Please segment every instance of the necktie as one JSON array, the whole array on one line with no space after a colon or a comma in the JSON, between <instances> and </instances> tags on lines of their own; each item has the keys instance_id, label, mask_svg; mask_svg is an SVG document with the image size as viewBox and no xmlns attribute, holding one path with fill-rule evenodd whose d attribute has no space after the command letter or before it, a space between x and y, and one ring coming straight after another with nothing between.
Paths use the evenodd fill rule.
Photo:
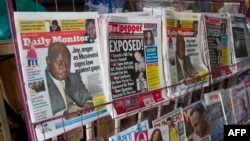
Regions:
<instances>
[{"instance_id":1,"label":"necktie","mask_svg":"<svg viewBox=\"0 0 250 141\"><path fill-rule=\"evenodd\" d=\"M67 110L67 97L65 91L65 86L64 81L60 81L60 89L62 96L63 97L66 108Z\"/></svg>"}]
</instances>

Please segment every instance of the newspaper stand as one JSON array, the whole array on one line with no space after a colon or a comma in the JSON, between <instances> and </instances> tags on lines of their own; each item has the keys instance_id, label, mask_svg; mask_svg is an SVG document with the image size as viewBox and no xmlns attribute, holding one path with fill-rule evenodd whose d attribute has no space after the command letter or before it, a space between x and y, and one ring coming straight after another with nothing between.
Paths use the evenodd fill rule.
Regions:
<instances>
[{"instance_id":1,"label":"newspaper stand","mask_svg":"<svg viewBox=\"0 0 250 141\"><path fill-rule=\"evenodd\" d=\"M101 119L101 118L93 122L86 125L82 125L84 128L84 133L80 133L85 135L83 139L90 141L96 140L101 141L105 138L107 138L113 134L117 133L124 128L125 128L141 121L144 119L155 119L160 116L168 112L173 109L175 109L181 105L187 105L192 102L200 98L202 94L208 91L213 91L217 89L218 85L222 85L223 88L226 88L230 83L230 79L237 75L236 73L235 76L231 76L227 78L224 78L215 82L208 87L207 88L197 89L191 92L187 93L183 96L174 99L170 99L169 105L166 106L160 105L157 107L152 107L147 111L142 112L141 109L137 109L138 114L134 115L128 114L122 118L112 119L108 116ZM29 139L31 141L37 140L35 130L34 132L34 127L41 124L45 122L52 121L59 118L63 120L63 116L61 116L36 123L31 123L30 114L28 109L27 104L25 93L25 85L24 87L22 72L21 67L22 63L18 59L20 55L18 51L18 46L16 37L16 33L14 20L14 16L13 12L19 10L14 7L16 5L15 1L10 0L6 0L8 11L10 24L12 35L12 39L14 51L16 57L17 67L19 74L19 78L21 86L21 92L22 98L24 105L25 116ZM244 14L246 10L245 7L245 0L206 0L206 2L241 2L241 9ZM132 7L132 2L138 1L145 2L142 0L116 0L119 1L125 1L129 2ZM183 0L175 0L175 4L179 7L181 6ZM75 0L71 1L73 11L77 11L75 5L76 5ZM58 9L58 1L54 0L55 6L55 11L60 12ZM154 0L153 3L159 2L166 1L164 0ZM248 64L249 59L239 63ZM65 139L67 138L65 132L61 137ZM76 111L79 113L85 112L88 108L83 111ZM211 75L213 73L219 73L217 72L211 72L207 75ZM196 1L201 2L200 0L188 0L191 1ZM110 124L114 124L114 126L110 128ZM99 133L101 129L105 133ZM174 85L170 87L174 87L179 84ZM36 0L37 4L40 0ZM106 103L106 105L114 103ZM229 67L234 67L235 64ZM165 87L161 89L168 89ZM57 140L56 138L51 140ZM75 134L80 134L78 133L72 133ZM170 0L165 0L170 2ZM102 137L99 135L102 134ZM199 93L200 95L196 95Z\"/></svg>"}]
</instances>

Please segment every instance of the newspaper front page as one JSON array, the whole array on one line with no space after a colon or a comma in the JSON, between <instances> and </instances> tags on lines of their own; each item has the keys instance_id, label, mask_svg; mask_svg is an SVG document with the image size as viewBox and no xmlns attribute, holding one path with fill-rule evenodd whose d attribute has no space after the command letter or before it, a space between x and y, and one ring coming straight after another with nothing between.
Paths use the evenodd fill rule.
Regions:
<instances>
[{"instance_id":1,"label":"newspaper front page","mask_svg":"<svg viewBox=\"0 0 250 141\"><path fill-rule=\"evenodd\" d=\"M232 105L232 99L230 93L230 89L224 89L226 90L222 91L220 97L221 97L221 101L223 108L223 110L225 114L226 119L226 123L227 125L230 124L234 124L234 117Z\"/></svg>"},{"instance_id":2,"label":"newspaper front page","mask_svg":"<svg viewBox=\"0 0 250 141\"><path fill-rule=\"evenodd\" d=\"M224 125L226 122L226 117L225 117L221 101L221 95L220 91L214 91L216 92L212 92L204 94L204 97L206 105L206 112L208 117L208 121L210 125L211 133L211 139L214 141L219 141L223 140L224 130Z\"/></svg>"},{"instance_id":3,"label":"newspaper front page","mask_svg":"<svg viewBox=\"0 0 250 141\"><path fill-rule=\"evenodd\" d=\"M115 16L108 16L107 31L107 57L108 62L107 66L108 80L107 84L110 84L109 88L110 98L114 105L111 109L112 115L115 117L119 116L120 117L129 113L138 112L137 109L146 109L150 106L155 105L168 100L165 91L160 89L165 86L163 77L161 51L161 19L151 16L138 16L133 18L122 16L123 17Z\"/></svg>"},{"instance_id":4,"label":"newspaper front page","mask_svg":"<svg viewBox=\"0 0 250 141\"><path fill-rule=\"evenodd\" d=\"M205 13L204 15L205 29L205 38L207 42L206 46L205 47L206 52L208 52L207 56L208 64L211 74L211 81L212 83L222 79L223 78L227 77L233 73L229 67L230 64L231 66L231 56L229 42L229 23L228 16L225 14Z\"/></svg>"},{"instance_id":5,"label":"newspaper front page","mask_svg":"<svg viewBox=\"0 0 250 141\"><path fill-rule=\"evenodd\" d=\"M163 31L164 29L163 36L163 49L164 71L166 78L166 82L168 86L172 86L167 90L171 94L171 98L177 97L182 95L193 90L208 86L209 78L206 74L208 74L208 69L205 65L202 58L203 58L201 51L200 42L200 30L201 14L195 13L178 12L164 11L163 20ZM180 83L178 84L180 85L174 86L173 85Z\"/></svg>"},{"instance_id":6,"label":"newspaper front page","mask_svg":"<svg viewBox=\"0 0 250 141\"><path fill-rule=\"evenodd\" d=\"M232 99L232 106L234 118L234 124L236 124L241 125L246 123L248 119L248 112L247 101L246 92L245 83L243 82L241 83L236 85L231 88L230 89L230 95Z\"/></svg>"},{"instance_id":7,"label":"newspaper front page","mask_svg":"<svg viewBox=\"0 0 250 141\"><path fill-rule=\"evenodd\" d=\"M228 13L228 15L230 19L230 41L232 57L232 62L234 65L234 73L245 71L245 70L249 69L249 61L247 61L249 55L248 54L247 47L248 47L246 39L247 39L247 30L245 25L246 17L245 15L241 14L236 14Z\"/></svg>"},{"instance_id":8,"label":"newspaper front page","mask_svg":"<svg viewBox=\"0 0 250 141\"><path fill-rule=\"evenodd\" d=\"M188 105L183 108L183 113L185 128L186 140L189 141L211 141L211 134L210 125L208 122L208 118L209 118L206 113L206 107L205 100L203 99L201 99ZM202 123L198 122L197 122L194 120L196 116L194 116L198 114L198 110L202 118ZM197 128L197 126L202 126L199 128Z\"/></svg>"},{"instance_id":9,"label":"newspaper front page","mask_svg":"<svg viewBox=\"0 0 250 141\"><path fill-rule=\"evenodd\" d=\"M26 99L30 117L32 123L35 123L61 116L74 111L79 111L85 108L91 107L106 103L103 91L103 70L101 62L101 57L99 45L99 39L97 24L97 13L92 12L88 13L64 12L50 12L42 13L14 12L17 34L18 50L21 70L25 89ZM72 116L65 116L39 125L35 127L35 131L39 140L47 139L88 123L108 114L106 106L99 106L89 111Z\"/></svg>"}]
</instances>

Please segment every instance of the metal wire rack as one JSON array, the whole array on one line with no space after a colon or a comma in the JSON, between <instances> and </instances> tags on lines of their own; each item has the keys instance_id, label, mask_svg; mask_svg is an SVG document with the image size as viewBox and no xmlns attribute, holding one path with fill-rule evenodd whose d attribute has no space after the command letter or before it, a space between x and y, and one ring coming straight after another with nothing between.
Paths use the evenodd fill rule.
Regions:
<instances>
[{"instance_id":1,"label":"metal wire rack","mask_svg":"<svg viewBox=\"0 0 250 141\"><path fill-rule=\"evenodd\" d=\"M168 105L161 105L158 107L152 107L148 110L143 112L139 108L137 114L132 115L128 114L122 119L113 119L109 116L104 117L100 118L93 122L86 125L82 125L82 129L70 133L66 133L66 132L61 135L54 138L48 140L70 140L70 137L80 133L83 137L82 141L83 140L100 141L109 139L108 137L119 132L120 131L145 119L147 119L150 121L180 106L184 106L199 99L203 94L207 92L216 90L220 87L224 88L228 87L230 80L237 76L235 75L228 78L224 78L207 87L200 89L195 89L194 91L187 93L179 98L171 99ZM32 2L36 3L37 11L39 11L39 6L41 3L46 5L48 11L54 11L58 12L69 11L87 11L84 8L84 3L88 0L35 0ZM7 5L12 36L12 41L14 49L14 53L16 57L17 66L19 74L22 74L21 71L21 63L18 59L20 55L18 51L18 46L16 36L16 32L14 22L14 17L13 13L16 11L20 11L17 0L6 0ZM142 5L147 3L156 4L162 4L167 2L170 5L174 5L177 9L181 9L184 4L184 0L155 0L151 1L141 0L115 0L118 1L124 1L128 7L127 12L131 11L135 11L142 10L136 3L141 3ZM208 11L208 4L212 2L240 2L240 7L241 13L246 13L246 9L245 0L208 0L204 1L200 0L188 0L192 4L188 6L194 6L194 1L203 8L204 12ZM60 117L52 118L48 120L41 122L33 124L32 125L29 112L25 112L26 126L27 126L29 139L31 141L36 141L36 135L34 129L34 127L44 122L50 121ZM27 99L26 99L23 81L23 77L19 75L19 79L21 84L22 95L24 106L24 111L29 111L27 105ZM243 65L250 60L246 60L246 62L241 62ZM220 5L219 4L214 8L218 9ZM211 72L210 75L218 72ZM161 89L168 89L166 87ZM113 103L106 103L107 105ZM79 112L85 112L84 110Z\"/></svg>"}]
</instances>

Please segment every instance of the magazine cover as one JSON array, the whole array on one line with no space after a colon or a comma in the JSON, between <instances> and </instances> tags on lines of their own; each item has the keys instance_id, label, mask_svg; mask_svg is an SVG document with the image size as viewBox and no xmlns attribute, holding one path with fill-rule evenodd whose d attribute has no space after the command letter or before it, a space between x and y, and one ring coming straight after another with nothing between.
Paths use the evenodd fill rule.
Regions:
<instances>
[{"instance_id":1,"label":"magazine cover","mask_svg":"<svg viewBox=\"0 0 250 141\"><path fill-rule=\"evenodd\" d=\"M213 83L218 81L224 78L229 76L233 73L232 72L229 67L231 64L230 53L229 38L228 33L229 35L229 22L227 14L207 13L205 13L203 19L205 24L204 28L205 28L204 42L207 42L204 48L206 49L204 49L206 53L206 57L208 61L208 65L211 73L211 82Z\"/></svg>"},{"instance_id":2,"label":"magazine cover","mask_svg":"<svg viewBox=\"0 0 250 141\"><path fill-rule=\"evenodd\" d=\"M211 132L210 125L208 121L208 117L209 118L206 112L206 107L205 100L203 99L200 100L195 102L183 108L184 123L185 127L186 141L211 141Z\"/></svg>"},{"instance_id":3,"label":"magazine cover","mask_svg":"<svg viewBox=\"0 0 250 141\"><path fill-rule=\"evenodd\" d=\"M224 137L224 126L226 122L225 120L226 118L224 115L224 113L221 101L221 95L220 91L214 91L216 92L212 92L204 94L204 97L206 105L206 112L208 117L208 121L210 126L211 134L211 140L214 141L223 141Z\"/></svg>"},{"instance_id":4,"label":"magazine cover","mask_svg":"<svg viewBox=\"0 0 250 141\"><path fill-rule=\"evenodd\" d=\"M246 94L246 101L247 99L246 103L246 107L248 107L247 115L247 119L249 119L243 124L249 125L250 123L250 80L246 80L245 82Z\"/></svg>"},{"instance_id":5,"label":"magazine cover","mask_svg":"<svg viewBox=\"0 0 250 141\"><path fill-rule=\"evenodd\" d=\"M113 107L110 108L113 117L121 117L130 113L137 113L136 109L147 109L149 106L156 105L168 100L165 90L160 90L165 86L164 82L162 65L161 50L161 19L151 16L138 16L135 18L131 18L128 16L108 16L107 19L106 35L107 41L107 54L106 52L107 65L105 68L107 72L106 84L109 84L108 99L113 102Z\"/></svg>"},{"instance_id":6,"label":"magazine cover","mask_svg":"<svg viewBox=\"0 0 250 141\"><path fill-rule=\"evenodd\" d=\"M237 80L237 84L238 84L242 82L244 82L250 80L250 70L245 70L247 71L244 71L238 74Z\"/></svg>"},{"instance_id":7,"label":"magazine cover","mask_svg":"<svg viewBox=\"0 0 250 141\"><path fill-rule=\"evenodd\" d=\"M170 141L185 141L185 136L186 138L185 131L183 117L183 115L182 108L180 107L176 109L156 119L152 121L152 124L154 128L166 125L168 125L169 129L169 135Z\"/></svg>"},{"instance_id":8,"label":"magazine cover","mask_svg":"<svg viewBox=\"0 0 250 141\"><path fill-rule=\"evenodd\" d=\"M205 66L201 51L200 50L200 31L201 13L174 12L168 11L164 11L163 20L163 40L163 48L164 74L166 78L166 82L168 86L172 86L168 91L171 97L176 97L182 95L195 89L197 89L208 86L209 81L209 77L205 74L208 74L208 68ZM181 83L175 87L171 85L179 84L177 83Z\"/></svg>"},{"instance_id":9,"label":"magazine cover","mask_svg":"<svg viewBox=\"0 0 250 141\"><path fill-rule=\"evenodd\" d=\"M247 37L246 34L247 30L245 25L246 17L244 14L234 14L230 13L228 15L230 19L230 38L232 57L232 62L234 65L235 63L234 68L235 73L239 72L244 71L247 69L249 69L249 62L247 61L245 61L248 57L249 56L247 50L246 37Z\"/></svg>"},{"instance_id":10,"label":"magazine cover","mask_svg":"<svg viewBox=\"0 0 250 141\"><path fill-rule=\"evenodd\" d=\"M134 140L132 141L170 141L169 134L169 130L168 125L163 125L165 126L155 127L151 128L147 130L141 131L134 133Z\"/></svg>"},{"instance_id":11,"label":"magazine cover","mask_svg":"<svg viewBox=\"0 0 250 141\"><path fill-rule=\"evenodd\" d=\"M225 114L226 120L226 124L232 124L236 123L234 121L234 117L232 105L232 99L230 95L230 89L226 89L223 91L221 91L221 96L220 94L222 106Z\"/></svg>"},{"instance_id":12,"label":"magazine cover","mask_svg":"<svg viewBox=\"0 0 250 141\"><path fill-rule=\"evenodd\" d=\"M17 37L19 58L21 63L20 65L22 72L23 81L25 88L26 99L30 117L32 123L35 123L64 115L67 115L52 121L43 123L35 127L35 131L37 135L38 140L55 136L59 134L95 120L108 114L106 106L97 106L106 103L103 84L104 75L102 70L101 57L99 43L99 39L97 24L97 13L92 12L88 13L84 12L59 12L42 13L37 12L33 13L25 12L14 12ZM69 113L84 109L89 108L88 112L71 115Z\"/></svg>"},{"instance_id":13,"label":"magazine cover","mask_svg":"<svg viewBox=\"0 0 250 141\"><path fill-rule=\"evenodd\" d=\"M230 88L230 93L232 100L232 106L234 118L235 122L234 123L238 125L247 123L248 117L248 111L249 107L247 107L247 101L246 92L245 83L243 82L241 83L236 85Z\"/></svg>"},{"instance_id":14,"label":"magazine cover","mask_svg":"<svg viewBox=\"0 0 250 141\"><path fill-rule=\"evenodd\" d=\"M141 131L148 130L149 128L148 120L145 120L141 122L122 131L110 137L109 136L109 141L134 141L133 138L134 134Z\"/></svg>"}]
</instances>

